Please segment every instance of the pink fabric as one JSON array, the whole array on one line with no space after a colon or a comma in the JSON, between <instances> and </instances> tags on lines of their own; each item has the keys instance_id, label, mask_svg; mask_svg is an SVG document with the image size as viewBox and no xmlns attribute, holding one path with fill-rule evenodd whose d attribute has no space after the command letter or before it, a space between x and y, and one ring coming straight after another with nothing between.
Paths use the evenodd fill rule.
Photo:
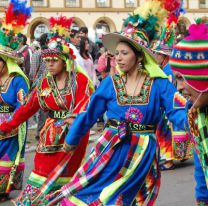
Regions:
<instances>
[{"instance_id":1,"label":"pink fabric","mask_svg":"<svg viewBox=\"0 0 208 206\"><path fill-rule=\"evenodd\" d=\"M175 142L183 142L189 139L189 135L187 134L180 134L178 135L174 135L174 137L173 137Z\"/></svg>"},{"instance_id":2,"label":"pink fabric","mask_svg":"<svg viewBox=\"0 0 208 206\"><path fill-rule=\"evenodd\" d=\"M65 206L77 206L74 204L66 198L64 198L60 204L60 205Z\"/></svg>"},{"instance_id":3,"label":"pink fabric","mask_svg":"<svg viewBox=\"0 0 208 206\"><path fill-rule=\"evenodd\" d=\"M107 68L107 60L106 53L105 53L101 55L98 60L97 70L101 73L105 73L107 75L104 75L104 77L109 74L105 72ZM115 57L111 57L110 64L111 68L110 70L110 74L113 75L117 73L116 66Z\"/></svg>"},{"instance_id":4,"label":"pink fabric","mask_svg":"<svg viewBox=\"0 0 208 206\"><path fill-rule=\"evenodd\" d=\"M12 167L5 167L7 166L3 167L5 166L0 166L0 174L8 174L10 172L11 168ZM25 166L25 163L20 163L17 168L17 172L18 171L24 170Z\"/></svg>"},{"instance_id":5,"label":"pink fabric","mask_svg":"<svg viewBox=\"0 0 208 206\"><path fill-rule=\"evenodd\" d=\"M81 58L83 59L83 63L84 67L83 69L87 72L88 77L92 80L93 84L96 85L96 80L97 76L96 78L96 73L95 71L93 62L92 57L91 57L87 59Z\"/></svg>"},{"instance_id":6,"label":"pink fabric","mask_svg":"<svg viewBox=\"0 0 208 206\"><path fill-rule=\"evenodd\" d=\"M208 26L206 24L202 24L196 25L198 24L192 24L189 28L189 33L190 35L184 39L187 40L191 41L194 40L208 40Z\"/></svg>"}]
</instances>

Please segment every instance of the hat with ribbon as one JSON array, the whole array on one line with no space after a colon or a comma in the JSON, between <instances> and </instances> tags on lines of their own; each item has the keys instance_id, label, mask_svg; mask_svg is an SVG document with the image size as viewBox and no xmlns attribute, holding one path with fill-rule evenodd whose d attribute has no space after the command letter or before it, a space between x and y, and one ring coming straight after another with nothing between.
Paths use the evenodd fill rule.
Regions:
<instances>
[{"instance_id":1,"label":"hat with ribbon","mask_svg":"<svg viewBox=\"0 0 208 206\"><path fill-rule=\"evenodd\" d=\"M32 8L26 6L27 2L28 1L15 0L11 0L8 7L5 12L5 16L2 20L2 24L0 30L0 54L4 56L8 57L14 60L18 63L24 62L23 61L23 59L22 59L15 54L23 40L21 31L22 32L27 24L27 20L31 17Z\"/></svg>"},{"instance_id":2,"label":"hat with ribbon","mask_svg":"<svg viewBox=\"0 0 208 206\"><path fill-rule=\"evenodd\" d=\"M208 91L208 25L202 23L199 18L196 23L197 24L192 24L189 28L189 36L188 36L175 45L172 54L170 58L170 63L172 70L178 72L183 76L185 80L191 87L197 91L201 92Z\"/></svg>"},{"instance_id":3,"label":"hat with ribbon","mask_svg":"<svg viewBox=\"0 0 208 206\"><path fill-rule=\"evenodd\" d=\"M161 0L149 0L136 9L133 13L129 15L129 17L124 20L124 26L123 30L119 33L112 33L108 34L103 37L103 45L113 53L115 52L116 47L118 43L122 41L126 41L132 45L135 49L144 53L144 57L143 62L145 68L151 77L162 77L166 78L166 76L161 69L160 69L152 52L150 49L152 40L156 38L160 33L161 27L163 26L169 12L165 7L165 1Z\"/></svg>"}]
</instances>

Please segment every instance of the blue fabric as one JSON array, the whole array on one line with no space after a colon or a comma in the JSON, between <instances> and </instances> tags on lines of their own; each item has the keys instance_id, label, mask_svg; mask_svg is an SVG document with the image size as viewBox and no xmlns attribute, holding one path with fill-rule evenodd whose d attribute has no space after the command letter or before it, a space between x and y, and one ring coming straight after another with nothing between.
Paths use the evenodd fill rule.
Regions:
<instances>
[{"instance_id":1,"label":"blue fabric","mask_svg":"<svg viewBox=\"0 0 208 206\"><path fill-rule=\"evenodd\" d=\"M173 72L170 66L170 64L166 64L164 68L163 69L164 72L168 77L170 74L173 79L174 81L174 77Z\"/></svg>"},{"instance_id":2,"label":"blue fabric","mask_svg":"<svg viewBox=\"0 0 208 206\"><path fill-rule=\"evenodd\" d=\"M86 112L80 113L70 128L69 132L66 137L67 144L73 145L77 145L80 141L81 137L85 135L88 130L94 125L99 117L106 111L107 119L111 119L124 120L126 111L130 106L128 105L119 105L117 99L117 95L113 85L112 78L109 76L103 80L98 88L92 96ZM148 104L144 104L134 105L132 107L138 108L142 112L143 116L141 124L148 125L157 125L161 118L161 106L165 109L168 119L181 129L185 130L184 129L184 123L187 122L187 117L186 112L184 108L176 109L173 108L173 99L176 88L170 83L168 79L157 78L153 80Z\"/></svg>"},{"instance_id":3,"label":"blue fabric","mask_svg":"<svg viewBox=\"0 0 208 206\"><path fill-rule=\"evenodd\" d=\"M195 169L194 174L196 183L195 192L195 196L197 201L203 201L208 202L208 190L206 184L204 175L201 165L200 161L197 155L195 150L194 155L194 161Z\"/></svg>"},{"instance_id":4,"label":"blue fabric","mask_svg":"<svg viewBox=\"0 0 208 206\"><path fill-rule=\"evenodd\" d=\"M23 77L19 76L15 76L12 80L6 92L1 94L3 101L9 105L10 105L16 110L20 105L21 107L21 103L18 101L17 94L20 89L23 89L25 94L27 94L28 90L28 86L27 86L26 82ZM18 138L16 137L11 137L13 138L4 139L0 141L0 160L1 162L2 158L7 161L10 160L10 161L14 161L15 160L18 149ZM24 150L23 148L21 155L21 157L24 157ZM1 106L2 106L1 102L0 105Z\"/></svg>"},{"instance_id":5,"label":"blue fabric","mask_svg":"<svg viewBox=\"0 0 208 206\"><path fill-rule=\"evenodd\" d=\"M130 141L126 141L118 145L108 164L98 176L87 186L80 191L75 196L83 201L88 204L99 198L99 196L103 189L104 188L112 183L115 179L118 173L124 164L130 147ZM155 153L151 151L156 151L156 144L154 138L150 138L150 141L147 150L144 155L139 165L136 169L134 173L129 179L129 180L124 183L111 197L107 203L107 205L115 205L118 197L122 194L123 196L123 202L126 206L131 204L135 197L138 191L142 186L147 173L148 173L153 160L155 156Z\"/></svg>"},{"instance_id":6,"label":"blue fabric","mask_svg":"<svg viewBox=\"0 0 208 206\"><path fill-rule=\"evenodd\" d=\"M116 89L111 76L108 76L103 80L98 88L92 96L86 111L78 115L78 116L70 128L66 138L67 144L76 145L80 142L81 137L95 124L99 116L106 112L107 118L109 119L124 120L126 115L126 111L130 108L130 104L124 104L122 105L118 102ZM164 108L168 118L184 130L184 124L187 120L186 110L184 108L180 109L173 109L173 100L176 89L169 81L168 79L157 78L153 80L149 97L149 101L147 103L131 105L132 108L135 108L141 112L142 116L140 124L149 125L157 125L161 118L161 107ZM120 170L124 164L128 154L129 154L130 142L127 140L123 140L116 147L112 156L107 165L93 181L88 185L80 190L75 196L87 203L89 203L98 198L103 189L114 181ZM115 205L115 201L123 194L124 205L131 205L132 202L144 181L149 171L151 165L156 154L156 142L153 137L150 137L153 133L146 135L150 140L148 146L140 163L132 175L109 199L108 205ZM110 132L105 132L105 135L113 135L111 130ZM113 132L119 133L118 132L117 128ZM97 157L96 162L101 157ZM139 131L137 135L139 139ZM104 149L108 151L108 148Z\"/></svg>"}]
</instances>

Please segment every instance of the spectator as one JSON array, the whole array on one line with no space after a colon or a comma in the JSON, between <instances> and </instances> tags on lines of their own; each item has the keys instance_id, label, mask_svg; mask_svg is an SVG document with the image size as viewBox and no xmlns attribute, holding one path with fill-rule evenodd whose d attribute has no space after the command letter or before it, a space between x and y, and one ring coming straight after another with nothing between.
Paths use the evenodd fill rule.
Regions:
<instances>
[{"instance_id":1,"label":"spectator","mask_svg":"<svg viewBox=\"0 0 208 206\"><path fill-rule=\"evenodd\" d=\"M83 60L84 65L84 69L86 72L88 76L92 81L95 86L96 84L96 73L95 71L92 57L89 52L89 47L90 47L89 43L89 39L86 37L82 37L80 43L80 54Z\"/></svg>"},{"instance_id":2,"label":"spectator","mask_svg":"<svg viewBox=\"0 0 208 206\"><path fill-rule=\"evenodd\" d=\"M70 38L70 42L79 50L80 43L81 37L79 35L79 31L74 29L71 30Z\"/></svg>"},{"instance_id":3,"label":"spectator","mask_svg":"<svg viewBox=\"0 0 208 206\"><path fill-rule=\"evenodd\" d=\"M99 47L96 45L98 44L96 44L90 40L89 41L90 46L89 49L89 53L91 54L93 61L93 62L97 59L98 59L97 55L99 52ZM81 27L79 31L79 36L85 37L88 38L88 28L86 27Z\"/></svg>"},{"instance_id":4,"label":"spectator","mask_svg":"<svg viewBox=\"0 0 208 206\"><path fill-rule=\"evenodd\" d=\"M44 75L46 71L46 67L45 63L41 57L41 50L36 50L33 54L31 60L31 65L30 78L32 79L33 83L32 88L36 86L36 85L39 81ZM39 110L37 114L37 130L36 137L35 137L38 142L39 138L39 135L41 130L45 123L45 121L49 113L42 110ZM48 35L49 34L45 33L41 35L40 40L40 48L42 49L46 48L47 42L48 44L48 38L47 40Z\"/></svg>"},{"instance_id":5,"label":"spectator","mask_svg":"<svg viewBox=\"0 0 208 206\"><path fill-rule=\"evenodd\" d=\"M102 79L103 79L110 73L112 75L113 75L117 73L116 71L116 67L115 58L113 54L112 55L108 49L107 51L100 56L98 60L98 65L97 69L101 74Z\"/></svg>"},{"instance_id":6,"label":"spectator","mask_svg":"<svg viewBox=\"0 0 208 206\"><path fill-rule=\"evenodd\" d=\"M17 56L19 57L23 57L24 59L22 66L22 69L28 78L29 78L30 68L30 61L32 53L32 52L28 45L27 44L27 37L23 34L21 34L22 40L22 42L19 47L17 52ZM31 79L30 80L31 82Z\"/></svg>"}]
</instances>

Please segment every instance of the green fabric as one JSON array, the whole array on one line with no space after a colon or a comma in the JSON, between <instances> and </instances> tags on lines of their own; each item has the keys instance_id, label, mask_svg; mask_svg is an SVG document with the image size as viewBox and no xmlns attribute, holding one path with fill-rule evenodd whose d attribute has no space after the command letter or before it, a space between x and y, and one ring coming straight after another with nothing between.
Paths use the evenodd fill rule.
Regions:
<instances>
[{"instance_id":1,"label":"green fabric","mask_svg":"<svg viewBox=\"0 0 208 206\"><path fill-rule=\"evenodd\" d=\"M152 58L147 52L143 51L145 56L143 61L145 70L147 70L147 71L149 74L151 78L168 78L167 76L162 70L159 66Z\"/></svg>"},{"instance_id":2,"label":"green fabric","mask_svg":"<svg viewBox=\"0 0 208 206\"><path fill-rule=\"evenodd\" d=\"M204 107L206 108L199 109L198 112L197 123L199 131L199 136L197 137L195 137L197 153L203 168L205 178L207 186L208 189L208 139L207 135L208 129L208 107Z\"/></svg>"},{"instance_id":3,"label":"green fabric","mask_svg":"<svg viewBox=\"0 0 208 206\"><path fill-rule=\"evenodd\" d=\"M22 70L14 60L10 58L5 56L5 55L0 54L0 56L6 63L8 69L8 73L10 74L12 73L16 73L22 76L25 80L28 86L29 89L29 80Z\"/></svg>"}]
</instances>

